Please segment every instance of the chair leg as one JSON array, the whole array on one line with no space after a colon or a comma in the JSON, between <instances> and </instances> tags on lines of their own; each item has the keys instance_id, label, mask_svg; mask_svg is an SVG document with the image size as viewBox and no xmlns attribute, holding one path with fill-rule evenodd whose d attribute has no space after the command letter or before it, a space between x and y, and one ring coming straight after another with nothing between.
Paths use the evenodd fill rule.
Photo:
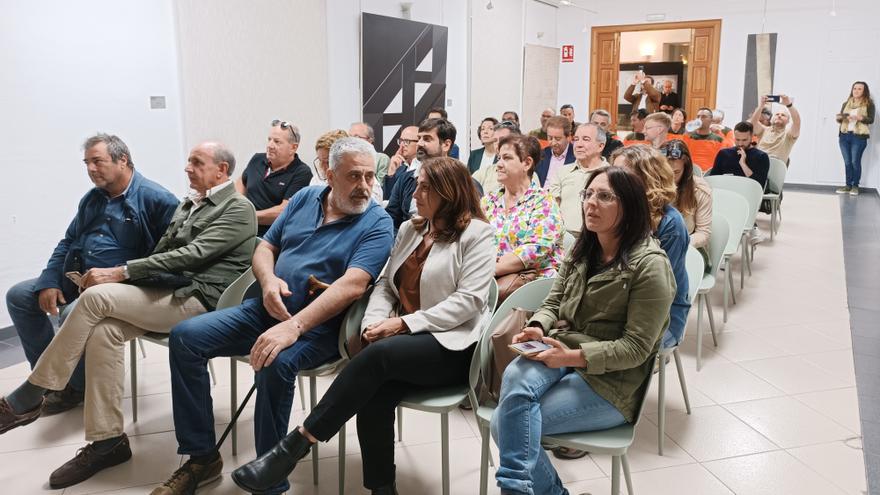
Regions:
<instances>
[{"instance_id":1,"label":"chair leg","mask_svg":"<svg viewBox=\"0 0 880 495\"><path fill-rule=\"evenodd\" d=\"M441 448L442 492L443 495L449 495L450 491L450 479L449 456L449 423L448 412L443 412L441 415L441 433L442 437L441 442Z\"/></svg>"},{"instance_id":2,"label":"chair leg","mask_svg":"<svg viewBox=\"0 0 880 495\"><path fill-rule=\"evenodd\" d=\"M727 281L729 285L730 289L730 294L732 303L735 305L737 304L734 286L734 280L732 272L728 271L726 275Z\"/></svg>"},{"instance_id":3,"label":"chair leg","mask_svg":"<svg viewBox=\"0 0 880 495\"><path fill-rule=\"evenodd\" d=\"M744 287L745 266L748 264L748 255L747 251L746 242L741 241L741 254L740 275L740 279L741 291Z\"/></svg>"},{"instance_id":4,"label":"chair leg","mask_svg":"<svg viewBox=\"0 0 880 495\"><path fill-rule=\"evenodd\" d=\"M339 490L339 495L344 495L345 491L345 480L346 460L345 456L346 452L346 425L343 424L338 434L339 448L338 468Z\"/></svg>"},{"instance_id":5,"label":"chair leg","mask_svg":"<svg viewBox=\"0 0 880 495\"><path fill-rule=\"evenodd\" d=\"M236 411L238 406L237 403L237 362L234 358L230 358L230 411ZM230 435L231 435L231 442L232 454L233 456L237 455L237 421L232 427Z\"/></svg>"},{"instance_id":6,"label":"chair leg","mask_svg":"<svg viewBox=\"0 0 880 495\"><path fill-rule=\"evenodd\" d=\"M687 414L691 415L691 406L689 400L685 378L683 370L682 362L680 356L678 347L673 352L673 356L675 360L678 375L686 407Z\"/></svg>"},{"instance_id":7,"label":"chair leg","mask_svg":"<svg viewBox=\"0 0 880 495\"><path fill-rule=\"evenodd\" d=\"M659 375L658 404L658 455L663 456L665 417L665 398L666 376L665 357L661 354L658 359Z\"/></svg>"},{"instance_id":8,"label":"chair leg","mask_svg":"<svg viewBox=\"0 0 880 495\"><path fill-rule=\"evenodd\" d=\"M771 242L773 241L775 236L776 230L776 202L771 199L771 217L770 238Z\"/></svg>"},{"instance_id":9,"label":"chair leg","mask_svg":"<svg viewBox=\"0 0 880 495\"><path fill-rule=\"evenodd\" d=\"M620 491L620 466L621 460L620 456L613 456L612 459L611 493L613 495L619 495Z\"/></svg>"},{"instance_id":10,"label":"chair leg","mask_svg":"<svg viewBox=\"0 0 880 495\"><path fill-rule=\"evenodd\" d=\"M709 323L709 324L714 346L716 347L718 346L716 336L715 325L712 307L707 295L705 295L704 300L706 305Z\"/></svg>"},{"instance_id":11,"label":"chair leg","mask_svg":"<svg viewBox=\"0 0 880 495\"><path fill-rule=\"evenodd\" d=\"M630 473L630 469L629 465L628 458L624 453L621 458L624 477L627 488L628 495L634 495L634 492Z\"/></svg>"},{"instance_id":12,"label":"chair leg","mask_svg":"<svg viewBox=\"0 0 880 495\"><path fill-rule=\"evenodd\" d=\"M140 339L136 339L138 344L139 350L140 348L141 357L145 359L146 357L145 349L143 343L144 342Z\"/></svg>"},{"instance_id":13,"label":"chair leg","mask_svg":"<svg viewBox=\"0 0 880 495\"><path fill-rule=\"evenodd\" d=\"M319 459L318 451L319 443L312 445L313 483L314 485L318 485L319 479L319 469L318 465ZM316 376L309 376L310 396L310 401L311 411L315 408L317 401L317 397Z\"/></svg>"},{"instance_id":14,"label":"chair leg","mask_svg":"<svg viewBox=\"0 0 880 495\"><path fill-rule=\"evenodd\" d=\"M217 382L216 373L213 364L212 360L208 359L208 366L209 374L211 378L212 382L212 386L216 386Z\"/></svg>"},{"instance_id":15,"label":"chair leg","mask_svg":"<svg viewBox=\"0 0 880 495\"><path fill-rule=\"evenodd\" d=\"M697 329L696 363L697 371L700 371L702 364L701 354L702 344L702 333L701 326L703 311L703 303L705 296L704 294L698 294L697 299L698 310Z\"/></svg>"},{"instance_id":16,"label":"chair leg","mask_svg":"<svg viewBox=\"0 0 880 495\"><path fill-rule=\"evenodd\" d=\"M399 406L397 408L397 418L396 416L397 424L398 436L397 438L398 442L402 442L403 430L403 408Z\"/></svg>"},{"instance_id":17,"label":"chair leg","mask_svg":"<svg viewBox=\"0 0 880 495\"><path fill-rule=\"evenodd\" d=\"M728 304L730 295L730 291L727 283L723 283L723 321L726 323L728 319ZM724 274L726 280L730 270L730 265L729 260L724 268L725 276Z\"/></svg>"},{"instance_id":18,"label":"chair leg","mask_svg":"<svg viewBox=\"0 0 880 495\"><path fill-rule=\"evenodd\" d=\"M481 438L481 450L480 473L480 486L479 490L480 495L486 495L488 487L488 458L490 457L489 440L490 433L488 427L481 424L480 426Z\"/></svg>"},{"instance_id":19,"label":"chair leg","mask_svg":"<svg viewBox=\"0 0 880 495\"><path fill-rule=\"evenodd\" d=\"M137 356L136 339L133 339L130 343L130 365L131 397L132 417L132 421L136 423L138 419L137 394Z\"/></svg>"},{"instance_id":20,"label":"chair leg","mask_svg":"<svg viewBox=\"0 0 880 495\"><path fill-rule=\"evenodd\" d=\"M299 394L301 403L301 407L304 411L306 408L306 402L304 392L304 384L303 380L301 376L297 376L297 385L299 388Z\"/></svg>"}]
</instances>

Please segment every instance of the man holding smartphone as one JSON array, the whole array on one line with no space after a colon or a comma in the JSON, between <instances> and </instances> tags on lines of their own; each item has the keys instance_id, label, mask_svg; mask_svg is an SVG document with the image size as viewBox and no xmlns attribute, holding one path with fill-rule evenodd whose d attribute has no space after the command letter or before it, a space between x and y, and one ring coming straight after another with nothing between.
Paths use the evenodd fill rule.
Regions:
<instances>
[{"instance_id":1,"label":"man holding smartphone","mask_svg":"<svg viewBox=\"0 0 880 495\"><path fill-rule=\"evenodd\" d=\"M102 133L88 138L83 145L85 166L90 179L95 186L80 200L78 209L63 238L57 245L46 267L38 278L23 281L9 288L6 298L7 308L27 358L32 368L56 334L50 316L63 319L79 295L80 287L73 279L92 268L105 268L125 264L126 260L139 258L149 254L167 227L178 202L177 198L162 186L151 181L136 171L128 147L119 137ZM84 369L81 361L65 390L49 392L45 400L43 415L55 414L74 408L83 402L85 385Z\"/></svg>"},{"instance_id":2,"label":"man holding smartphone","mask_svg":"<svg viewBox=\"0 0 880 495\"><path fill-rule=\"evenodd\" d=\"M798 110L794 107L792 98L787 95L767 95L761 97L759 104L751 116L750 121L754 127L754 133L759 139L757 146L758 148L788 164L791 151L799 135L801 120ZM773 112L768 126L761 124L762 114L768 103L772 103Z\"/></svg>"},{"instance_id":3,"label":"man holding smartphone","mask_svg":"<svg viewBox=\"0 0 880 495\"><path fill-rule=\"evenodd\" d=\"M646 76L641 69L634 77L633 81L628 87L624 95L624 99L630 102L633 106L633 110L637 110L643 108L650 114L659 111L659 107L661 98L660 92L654 86L654 79L650 76Z\"/></svg>"}]
</instances>

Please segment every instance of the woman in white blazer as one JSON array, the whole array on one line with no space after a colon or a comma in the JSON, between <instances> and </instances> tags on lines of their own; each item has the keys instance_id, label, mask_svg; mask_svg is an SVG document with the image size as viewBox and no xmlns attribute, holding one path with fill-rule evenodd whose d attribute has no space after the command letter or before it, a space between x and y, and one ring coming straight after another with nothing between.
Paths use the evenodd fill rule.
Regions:
<instances>
[{"instance_id":1,"label":"woman in white blazer","mask_svg":"<svg viewBox=\"0 0 880 495\"><path fill-rule=\"evenodd\" d=\"M251 488L272 487L287 476L316 441L328 441L355 413L362 456L364 486L375 494L395 494L394 435L395 408L406 394L418 389L465 384L473 351L482 327L481 320L489 316L487 302L495 268L495 230L487 223L466 166L455 159L442 157L426 160L421 166L414 196L419 215L401 225L384 275L378 281L370 299L362 324L362 339L367 345L343 370L304 423L263 456L237 470L233 476Z\"/></svg>"}]
</instances>

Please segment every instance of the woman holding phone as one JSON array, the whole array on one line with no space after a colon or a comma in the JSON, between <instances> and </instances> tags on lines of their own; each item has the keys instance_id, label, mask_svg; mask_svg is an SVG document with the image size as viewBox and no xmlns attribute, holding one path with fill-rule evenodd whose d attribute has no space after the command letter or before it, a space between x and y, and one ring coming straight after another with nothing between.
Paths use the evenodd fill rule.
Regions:
<instances>
[{"instance_id":1,"label":"woman holding phone","mask_svg":"<svg viewBox=\"0 0 880 495\"><path fill-rule=\"evenodd\" d=\"M539 353L514 359L504 372L499 403L491 422L491 431L500 452L500 464L495 476L503 494L539 493L544 494L567 494L540 441L542 435L605 429L634 421L643 393L645 380L652 373L653 357L658 350L675 290L675 281L665 253L651 236L651 217L642 180L628 168L606 166L595 171L582 192L584 223L580 236L571 253L564 261L549 294L522 332L514 337L514 342L540 341L552 347Z\"/></svg>"},{"instance_id":2,"label":"woman holding phone","mask_svg":"<svg viewBox=\"0 0 880 495\"><path fill-rule=\"evenodd\" d=\"M850 97L844 102L836 119L839 124L839 145L845 164L846 183L845 187L838 188L836 192L842 194L858 195L861 172L861 157L867 146L867 141L870 135L869 126L874 122L875 108L867 83L858 80L852 85Z\"/></svg>"}]
</instances>

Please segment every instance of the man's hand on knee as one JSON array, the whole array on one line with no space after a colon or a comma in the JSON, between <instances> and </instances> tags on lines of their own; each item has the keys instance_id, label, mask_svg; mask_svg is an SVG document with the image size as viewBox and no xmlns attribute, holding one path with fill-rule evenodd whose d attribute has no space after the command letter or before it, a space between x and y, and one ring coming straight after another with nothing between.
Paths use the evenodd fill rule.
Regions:
<instances>
[{"instance_id":1,"label":"man's hand on knee","mask_svg":"<svg viewBox=\"0 0 880 495\"><path fill-rule=\"evenodd\" d=\"M66 301L61 290L54 288L48 288L40 291L38 295L38 301L40 309L48 314L57 315L59 314L58 309L58 304L66 304Z\"/></svg>"},{"instance_id":2,"label":"man's hand on knee","mask_svg":"<svg viewBox=\"0 0 880 495\"><path fill-rule=\"evenodd\" d=\"M298 322L293 322L287 321L274 326L259 336L251 350L249 358L254 372L259 371L264 367L271 365L280 352L294 344L303 331L302 325Z\"/></svg>"}]
</instances>

